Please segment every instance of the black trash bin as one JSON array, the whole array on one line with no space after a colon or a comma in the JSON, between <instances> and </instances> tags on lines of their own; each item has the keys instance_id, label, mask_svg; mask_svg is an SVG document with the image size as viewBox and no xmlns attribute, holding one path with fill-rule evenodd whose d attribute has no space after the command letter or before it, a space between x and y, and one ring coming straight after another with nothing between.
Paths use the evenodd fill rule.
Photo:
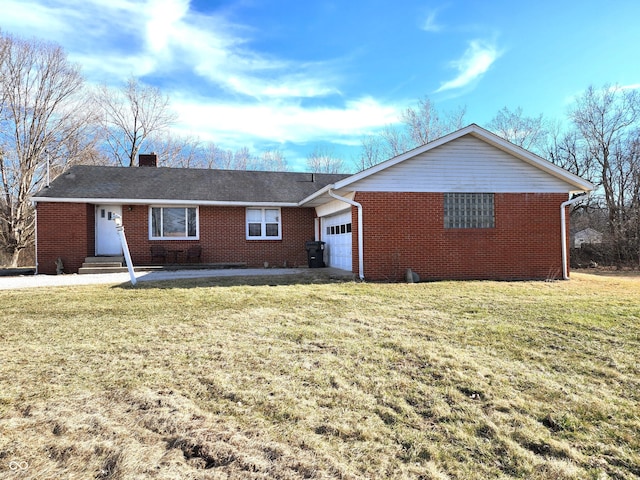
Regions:
<instances>
[{"instance_id":1,"label":"black trash bin","mask_svg":"<svg viewBox=\"0 0 640 480\"><path fill-rule=\"evenodd\" d=\"M309 268L321 268L326 266L323 259L323 254L325 242L319 241L306 241L306 248L308 255L308 264Z\"/></svg>"}]
</instances>

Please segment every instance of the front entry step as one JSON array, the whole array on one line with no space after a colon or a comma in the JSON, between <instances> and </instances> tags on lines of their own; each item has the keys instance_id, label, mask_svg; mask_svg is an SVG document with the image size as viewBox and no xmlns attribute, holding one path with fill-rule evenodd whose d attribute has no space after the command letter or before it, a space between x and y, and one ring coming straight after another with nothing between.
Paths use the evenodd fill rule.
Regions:
<instances>
[{"instance_id":1,"label":"front entry step","mask_svg":"<svg viewBox=\"0 0 640 480\"><path fill-rule=\"evenodd\" d=\"M124 263L124 256L120 255L118 256L100 256L86 257L85 259L85 263L98 263L113 262Z\"/></svg>"},{"instance_id":2,"label":"front entry step","mask_svg":"<svg viewBox=\"0 0 640 480\"><path fill-rule=\"evenodd\" d=\"M87 257L81 268L78 271L79 274L93 274L116 273L123 273L129 270L123 266L124 260L123 256L111 256L109 257Z\"/></svg>"},{"instance_id":3,"label":"front entry step","mask_svg":"<svg viewBox=\"0 0 640 480\"><path fill-rule=\"evenodd\" d=\"M82 268L108 268L121 267L123 266L122 262L86 262L82 264Z\"/></svg>"}]
</instances>

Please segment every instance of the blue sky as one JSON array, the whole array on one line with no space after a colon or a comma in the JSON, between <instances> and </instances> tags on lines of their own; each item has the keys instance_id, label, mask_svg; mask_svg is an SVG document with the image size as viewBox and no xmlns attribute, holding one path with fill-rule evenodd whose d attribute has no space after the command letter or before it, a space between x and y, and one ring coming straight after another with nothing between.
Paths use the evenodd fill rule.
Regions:
<instances>
[{"instance_id":1,"label":"blue sky","mask_svg":"<svg viewBox=\"0 0 640 480\"><path fill-rule=\"evenodd\" d=\"M279 147L292 169L303 169L304 159L317 145L327 145L348 162L358 154L361 138L397 121L401 111L427 95L441 112L466 106L466 123L487 124L504 105L513 110L521 106L525 114L563 120L570 101L590 85L598 87L608 83L640 89L640 2L636 0L539 1L535 2L493 1L342 0L338 1L241 0L237 1L171 0L0 0L0 28L6 33L49 40L62 45L72 61L80 63L87 81L117 85L133 75L167 93L179 118L176 131L234 149L245 145L256 151Z\"/></svg>"}]
</instances>

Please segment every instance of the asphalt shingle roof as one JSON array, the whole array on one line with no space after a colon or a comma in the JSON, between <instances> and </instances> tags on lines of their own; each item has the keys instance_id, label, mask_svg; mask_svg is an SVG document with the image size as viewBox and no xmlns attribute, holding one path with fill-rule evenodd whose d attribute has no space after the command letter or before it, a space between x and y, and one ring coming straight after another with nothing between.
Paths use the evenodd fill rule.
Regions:
<instances>
[{"instance_id":1,"label":"asphalt shingle roof","mask_svg":"<svg viewBox=\"0 0 640 480\"><path fill-rule=\"evenodd\" d=\"M76 165L52 181L49 187L43 189L34 196L34 200L59 199L114 199L133 200L137 199L181 201L190 202L233 202L260 203L264 202L281 203L296 203L324 187L349 176L337 174L318 174L287 172L269 172L155 167L119 167Z\"/></svg>"}]
</instances>

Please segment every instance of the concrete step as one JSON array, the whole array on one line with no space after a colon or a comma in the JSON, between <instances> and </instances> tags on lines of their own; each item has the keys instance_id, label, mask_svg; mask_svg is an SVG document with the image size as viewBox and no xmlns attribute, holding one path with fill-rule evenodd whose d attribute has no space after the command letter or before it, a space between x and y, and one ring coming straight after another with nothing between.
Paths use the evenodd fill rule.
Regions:
<instances>
[{"instance_id":1,"label":"concrete step","mask_svg":"<svg viewBox=\"0 0 640 480\"><path fill-rule=\"evenodd\" d=\"M104 268L121 267L123 266L122 262L86 262L82 264L83 269L84 268Z\"/></svg>"},{"instance_id":2,"label":"concrete step","mask_svg":"<svg viewBox=\"0 0 640 480\"><path fill-rule=\"evenodd\" d=\"M78 274L95 274L116 273L123 273L129 270L125 267L120 266L108 267L104 267L98 264L98 266L90 267L82 267L78 269Z\"/></svg>"},{"instance_id":3,"label":"concrete step","mask_svg":"<svg viewBox=\"0 0 640 480\"><path fill-rule=\"evenodd\" d=\"M85 259L85 263L96 263L113 262L117 262L121 264L125 263L124 262L124 256L98 256L96 257L86 257Z\"/></svg>"}]
</instances>

